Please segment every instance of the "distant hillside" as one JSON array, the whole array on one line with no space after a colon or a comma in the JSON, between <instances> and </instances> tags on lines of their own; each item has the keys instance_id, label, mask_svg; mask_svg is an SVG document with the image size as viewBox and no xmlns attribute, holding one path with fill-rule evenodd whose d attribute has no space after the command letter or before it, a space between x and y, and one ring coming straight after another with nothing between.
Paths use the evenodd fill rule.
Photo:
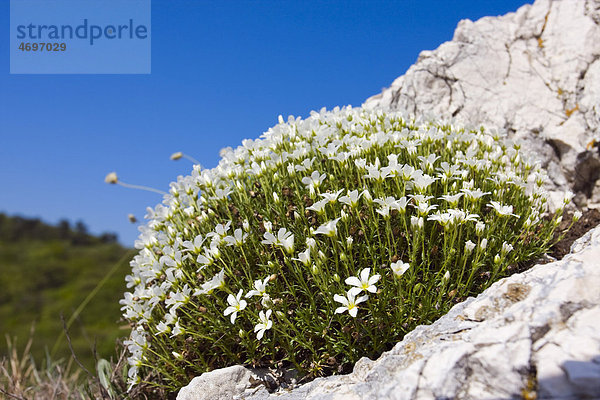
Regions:
<instances>
[{"instance_id":1,"label":"distant hillside","mask_svg":"<svg viewBox=\"0 0 600 400\"><path fill-rule=\"evenodd\" d=\"M88 365L92 364L92 349L95 340L99 357L110 358L114 353L116 337L125 335L126 331L118 330L120 314L118 301L125 290L124 276L129 272L127 250L118 244L116 235L110 234L95 236L88 234L86 226L80 221L72 225L67 221L62 221L55 227L36 219L6 216L0 212L0 298L0 357L6 352L5 335L18 338L19 349L23 347L28 340L31 327L35 324L33 354L38 361L45 357L45 349L51 352L56 340L61 338L54 358L70 357L65 338L61 336L63 330L60 318L61 312L67 321L86 297L117 263L121 260L116 270L72 325L70 334L75 351L79 358Z\"/></svg>"}]
</instances>

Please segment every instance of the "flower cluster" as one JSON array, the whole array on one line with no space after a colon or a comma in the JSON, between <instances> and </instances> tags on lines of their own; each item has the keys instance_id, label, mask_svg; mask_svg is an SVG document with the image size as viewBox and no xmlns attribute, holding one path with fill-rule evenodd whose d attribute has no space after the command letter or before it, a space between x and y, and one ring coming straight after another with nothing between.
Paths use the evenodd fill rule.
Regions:
<instances>
[{"instance_id":1,"label":"flower cluster","mask_svg":"<svg viewBox=\"0 0 600 400\"><path fill-rule=\"evenodd\" d=\"M539 256L547 250L561 213L547 218L547 198L542 187L545 177L540 167L498 133L405 118L400 114L349 108L313 112L308 119L290 118L265 132L259 140L246 140L236 149L225 149L218 167L211 169L194 168L192 174L174 181L162 204L149 211L136 246L140 253L131 261L132 273L126 278L129 291L121 302L124 316L131 324L129 374L131 386L146 378L176 390L197 373L238 363L256 366L290 366L309 376L342 372L362 356L377 357L416 325L433 321L458 300L477 293L508 272L510 266Z\"/></svg>"}]
</instances>

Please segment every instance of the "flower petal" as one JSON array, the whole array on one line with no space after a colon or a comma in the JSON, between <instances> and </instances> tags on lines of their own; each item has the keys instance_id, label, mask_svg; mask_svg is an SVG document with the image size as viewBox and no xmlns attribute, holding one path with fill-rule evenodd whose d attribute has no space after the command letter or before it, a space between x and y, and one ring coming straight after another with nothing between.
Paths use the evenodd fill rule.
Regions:
<instances>
[{"instance_id":1,"label":"flower petal","mask_svg":"<svg viewBox=\"0 0 600 400\"><path fill-rule=\"evenodd\" d=\"M378 282L381 276L378 273L377 275L373 275L373 276L369 278L368 283L369 285L373 285L377 282Z\"/></svg>"},{"instance_id":2,"label":"flower petal","mask_svg":"<svg viewBox=\"0 0 600 400\"><path fill-rule=\"evenodd\" d=\"M360 274L361 280L361 281L366 282L369 280L370 268L366 268L362 270Z\"/></svg>"},{"instance_id":3,"label":"flower petal","mask_svg":"<svg viewBox=\"0 0 600 400\"><path fill-rule=\"evenodd\" d=\"M361 287L362 285L361 279L360 281L359 278L353 276L348 278L345 281L346 284L354 286Z\"/></svg>"},{"instance_id":4,"label":"flower petal","mask_svg":"<svg viewBox=\"0 0 600 400\"><path fill-rule=\"evenodd\" d=\"M334 300L347 306L349 303L348 304L348 299L345 297L337 294L335 295L334 296Z\"/></svg>"}]
</instances>

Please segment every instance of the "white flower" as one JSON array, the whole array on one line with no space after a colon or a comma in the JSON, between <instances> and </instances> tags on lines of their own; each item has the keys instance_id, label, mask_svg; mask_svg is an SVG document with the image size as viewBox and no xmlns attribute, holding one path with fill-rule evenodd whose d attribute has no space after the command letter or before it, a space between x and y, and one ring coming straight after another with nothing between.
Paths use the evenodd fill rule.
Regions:
<instances>
[{"instance_id":1,"label":"white flower","mask_svg":"<svg viewBox=\"0 0 600 400\"><path fill-rule=\"evenodd\" d=\"M198 264L204 265L202 266L211 265L214 261L214 260L219 258L220 254L220 250L219 250L217 242L213 241L211 244L210 249L204 247L204 254L199 254L196 260Z\"/></svg>"},{"instance_id":2,"label":"white flower","mask_svg":"<svg viewBox=\"0 0 600 400\"><path fill-rule=\"evenodd\" d=\"M326 179L327 175L325 174L321 174L317 171L313 171L313 172L310 177L306 177L302 178L302 182L310 192L311 194L315 194L315 189L319 187L322 182Z\"/></svg>"},{"instance_id":3,"label":"white flower","mask_svg":"<svg viewBox=\"0 0 600 400\"><path fill-rule=\"evenodd\" d=\"M382 207L384 208L377 209L376 212L383 216L385 219L389 219L390 217L390 211L389 207Z\"/></svg>"},{"instance_id":4,"label":"white flower","mask_svg":"<svg viewBox=\"0 0 600 400\"><path fill-rule=\"evenodd\" d=\"M372 201L372 197L368 189L364 189L363 192L361 192L362 197L366 199L369 203L370 202Z\"/></svg>"},{"instance_id":5,"label":"white flower","mask_svg":"<svg viewBox=\"0 0 600 400\"><path fill-rule=\"evenodd\" d=\"M242 229L239 228L234 231L234 235L232 236L225 236L224 241L230 246L234 245L237 246L241 246L244 242L248 235L247 233L243 233Z\"/></svg>"},{"instance_id":6,"label":"white flower","mask_svg":"<svg viewBox=\"0 0 600 400\"><path fill-rule=\"evenodd\" d=\"M198 254L202 249L202 244L203 244L205 240L201 234L195 237L193 241L185 241L181 244L185 247L185 250L195 252L193 253Z\"/></svg>"},{"instance_id":7,"label":"white flower","mask_svg":"<svg viewBox=\"0 0 600 400\"><path fill-rule=\"evenodd\" d=\"M426 174L421 173L421 172L422 171L418 170L419 173L415 173L413 176L412 180L414 187L417 191L422 193L427 191L428 187L438 179L434 178Z\"/></svg>"},{"instance_id":8,"label":"white flower","mask_svg":"<svg viewBox=\"0 0 600 400\"><path fill-rule=\"evenodd\" d=\"M208 281L201 285L201 288L196 290L193 295L196 296L203 294L209 294L215 289L220 288L224 286L224 270L222 269L219 273L214 276Z\"/></svg>"},{"instance_id":9,"label":"white flower","mask_svg":"<svg viewBox=\"0 0 600 400\"><path fill-rule=\"evenodd\" d=\"M178 319L173 329L172 330L172 335L169 337L173 338L174 337L182 334L185 333L185 329L180 326L179 321Z\"/></svg>"},{"instance_id":10,"label":"white flower","mask_svg":"<svg viewBox=\"0 0 600 400\"><path fill-rule=\"evenodd\" d=\"M421 162L421 166L424 170L428 170L433 168L433 164L441 157L433 154L431 154L427 157L419 156L417 157L420 162Z\"/></svg>"},{"instance_id":11,"label":"white flower","mask_svg":"<svg viewBox=\"0 0 600 400\"><path fill-rule=\"evenodd\" d=\"M504 241L502 245L502 249L501 251L504 256L506 254L513 250L513 246L512 245L505 242Z\"/></svg>"},{"instance_id":12,"label":"white flower","mask_svg":"<svg viewBox=\"0 0 600 400\"><path fill-rule=\"evenodd\" d=\"M439 211L435 214L429 215L427 219L429 221L437 221L441 226L445 227L449 224L454 221L453 216L449 213L440 213Z\"/></svg>"},{"instance_id":13,"label":"white flower","mask_svg":"<svg viewBox=\"0 0 600 400\"><path fill-rule=\"evenodd\" d=\"M339 218L336 219L328 222L327 223L320 226L315 230L314 234L322 234L331 237L333 237L337 235L337 222L341 219Z\"/></svg>"},{"instance_id":14,"label":"white flower","mask_svg":"<svg viewBox=\"0 0 600 400\"><path fill-rule=\"evenodd\" d=\"M391 262L390 266L393 272L396 276L401 276L410 268L410 264L409 263L405 263L402 261L398 261L396 262Z\"/></svg>"},{"instance_id":15,"label":"white flower","mask_svg":"<svg viewBox=\"0 0 600 400\"><path fill-rule=\"evenodd\" d=\"M277 234L277 238L272 232L264 232L264 239L261 243L269 245L278 245L283 247L290 255L293 250L294 246L294 235L285 228L280 228Z\"/></svg>"},{"instance_id":16,"label":"white flower","mask_svg":"<svg viewBox=\"0 0 600 400\"><path fill-rule=\"evenodd\" d=\"M298 253L298 258L292 258L292 260L300 261L300 262L306 266L308 266L310 263L310 247L303 252Z\"/></svg>"},{"instance_id":17,"label":"white flower","mask_svg":"<svg viewBox=\"0 0 600 400\"><path fill-rule=\"evenodd\" d=\"M335 202L343 190L344 189L340 189L340 190L334 193L328 193L330 192L325 193L322 193L321 195L326 201L331 203Z\"/></svg>"},{"instance_id":18,"label":"white flower","mask_svg":"<svg viewBox=\"0 0 600 400\"><path fill-rule=\"evenodd\" d=\"M494 208L496 212L500 215L504 216L508 216L511 215L517 217L517 215L513 214L512 215L513 210L513 206L511 205L503 205L498 202L494 201L490 201L490 203L486 206Z\"/></svg>"},{"instance_id":19,"label":"white flower","mask_svg":"<svg viewBox=\"0 0 600 400\"><path fill-rule=\"evenodd\" d=\"M352 190L354 191L348 191L347 195L339 197L339 202L346 204L353 208L357 207L358 203L358 201L361 195L357 190Z\"/></svg>"},{"instance_id":20,"label":"white flower","mask_svg":"<svg viewBox=\"0 0 600 400\"><path fill-rule=\"evenodd\" d=\"M266 293L266 286L270 279L270 277L266 277L262 282L259 278L259 280L255 280L254 285L254 289L249 291L244 297L249 298L255 296L264 296Z\"/></svg>"},{"instance_id":21,"label":"white flower","mask_svg":"<svg viewBox=\"0 0 600 400\"><path fill-rule=\"evenodd\" d=\"M272 312L271 308L265 313L262 309L259 313L259 318L260 322L255 326L253 331L257 333L257 339L260 340L262 339L266 330L271 329L273 323L270 319Z\"/></svg>"},{"instance_id":22,"label":"white flower","mask_svg":"<svg viewBox=\"0 0 600 400\"><path fill-rule=\"evenodd\" d=\"M450 165L450 164L446 162L442 162L438 168L437 169L440 173L439 177L443 179L448 179L456 175L460 174L460 170L459 172L460 167L457 165Z\"/></svg>"},{"instance_id":23,"label":"white flower","mask_svg":"<svg viewBox=\"0 0 600 400\"><path fill-rule=\"evenodd\" d=\"M403 180L406 181L410 181L413 177L415 174L415 168L407 164L403 165L400 171Z\"/></svg>"},{"instance_id":24,"label":"white flower","mask_svg":"<svg viewBox=\"0 0 600 400\"><path fill-rule=\"evenodd\" d=\"M428 215L429 211L435 210L437 207L437 205L430 205L426 202L420 202L416 205L413 206L418 209L417 210L417 211L420 216L424 216Z\"/></svg>"},{"instance_id":25,"label":"white flower","mask_svg":"<svg viewBox=\"0 0 600 400\"><path fill-rule=\"evenodd\" d=\"M366 159L362 158L358 159L355 159L354 164L360 169L365 169L366 167Z\"/></svg>"},{"instance_id":26,"label":"white flower","mask_svg":"<svg viewBox=\"0 0 600 400\"><path fill-rule=\"evenodd\" d=\"M243 292L241 288L236 296L229 294L227 302L231 305L225 309L224 314L226 316L231 315L230 320L233 325L237 316L237 313L241 311L246 307L247 303L245 300L241 299Z\"/></svg>"},{"instance_id":27,"label":"white flower","mask_svg":"<svg viewBox=\"0 0 600 400\"><path fill-rule=\"evenodd\" d=\"M370 268L364 268L360 273L360 278L354 276L348 277L345 281L345 283L354 287L349 290L349 294L351 291L355 296L359 294L364 290L372 293L376 293L377 289L374 285L378 282L381 276L378 274L369 277L370 273Z\"/></svg>"},{"instance_id":28,"label":"white flower","mask_svg":"<svg viewBox=\"0 0 600 400\"><path fill-rule=\"evenodd\" d=\"M448 202L451 206L452 207L456 207L460 198L465 194L463 193L457 193L453 195L442 195L440 198Z\"/></svg>"},{"instance_id":29,"label":"white flower","mask_svg":"<svg viewBox=\"0 0 600 400\"><path fill-rule=\"evenodd\" d=\"M231 221L229 221L225 224L218 224L215 226L215 230L213 232L209 232L206 236L209 237L213 237L222 238L226 235L228 230L229 230L231 223Z\"/></svg>"},{"instance_id":30,"label":"white flower","mask_svg":"<svg viewBox=\"0 0 600 400\"><path fill-rule=\"evenodd\" d=\"M155 335L157 335L170 332L171 330L170 326L166 323L166 322L162 321L156 327L158 331L157 332ZM169 315L171 314L166 314Z\"/></svg>"},{"instance_id":31,"label":"white flower","mask_svg":"<svg viewBox=\"0 0 600 400\"><path fill-rule=\"evenodd\" d=\"M476 222L480 215L476 214L471 214L466 212L462 210L452 209L448 209L447 211L451 216L453 220L454 223L462 224L463 223L470 221Z\"/></svg>"},{"instance_id":32,"label":"white flower","mask_svg":"<svg viewBox=\"0 0 600 400\"><path fill-rule=\"evenodd\" d=\"M190 301L191 287L190 289L186 283L180 292L171 292L169 296L165 301L165 305L170 307L172 309L176 309L181 306L186 304Z\"/></svg>"},{"instance_id":33,"label":"white flower","mask_svg":"<svg viewBox=\"0 0 600 400\"><path fill-rule=\"evenodd\" d=\"M582 216L582 212L578 210L579 211L575 211L575 213L573 215L573 221L577 222Z\"/></svg>"},{"instance_id":34,"label":"white flower","mask_svg":"<svg viewBox=\"0 0 600 400\"><path fill-rule=\"evenodd\" d=\"M470 201L473 201L478 199L485 195L490 194L489 192L484 192L479 189L477 189L471 190L467 188L460 189L466 196Z\"/></svg>"},{"instance_id":35,"label":"white flower","mask_svg":"<svg viewBox=\"0 0 600 400\"><path fill-rule=\"evenodd\" d=\"M306 208L307 210L311 210L316 212L319 213L323 212L325 210L325 206L327 205L329 201L327 199L323 199L321 200L316 202L311 206Z\"/></svg>"},{"instance_id":36,"label":"white flower","mask_svg":"<svg viewBox=\"0 0 600 400\"><path fill-rule=\"evenodd\" d=\"M364 177L370 179L380 180L384 180L390 176L389 171L385 169L384 168L380 169L378 159L375 161L377 161L375 165L370 164L366 166L368 173L362 177Z\"/></svg>"},{"instance_id":37,"label":"white flower","mask_svg":"<svg viewBox=\"0 0 600 400\"><path fill-rule=\"evenodd\" d=\"M339 295L334 295L334 300L344 305L335 309L335 313L342 313L347 310L352 317L356 317L358 310L357 305L362 302L369 300L367 295L359 297L357 300L355 295L352 291L348 291L346 297Z\"/></svg>"},{"instance_id":38,"label":"white flower","mask_svg":"<svg viewBox=\"0 0 600 400\"><path fill-rule=\"evenodd\" d=\"M571 191L567 191L564 196L563 200L563 204L566 205L570 203L574 196L574 193Z\"/></svg>"}]
</instances>

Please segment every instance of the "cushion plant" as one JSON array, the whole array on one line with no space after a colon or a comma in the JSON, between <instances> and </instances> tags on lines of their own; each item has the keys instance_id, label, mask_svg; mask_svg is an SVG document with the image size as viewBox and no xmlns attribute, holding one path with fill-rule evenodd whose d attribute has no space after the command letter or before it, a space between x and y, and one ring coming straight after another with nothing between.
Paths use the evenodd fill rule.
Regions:
<instances>
[{"instance_id":1,"label":"cushion plant","mask_svg":"<svg viewBox=\"0 0 600 400\"><path fill-rule=\"evenodd\" d=\"M514 144L485 129L465 129L449 124L407 119L398 113L349 108L313 112L309 118L281 120L256 140L246 140L236 149L225 149L217 167L208 170L196 166L191 174L173 183L162 204L150 211L136 246L141 251L133 260L122 309L133 330L128 341L130 385L143 381L175 390L202 372L235 364L293 368L306 377L342 372L363 356L377 357L419 324L431 323L459 300L482 291L516 265L538 257L549 249L563 210L548 218L543 171Z\"/></svg>"}]
</instances>

